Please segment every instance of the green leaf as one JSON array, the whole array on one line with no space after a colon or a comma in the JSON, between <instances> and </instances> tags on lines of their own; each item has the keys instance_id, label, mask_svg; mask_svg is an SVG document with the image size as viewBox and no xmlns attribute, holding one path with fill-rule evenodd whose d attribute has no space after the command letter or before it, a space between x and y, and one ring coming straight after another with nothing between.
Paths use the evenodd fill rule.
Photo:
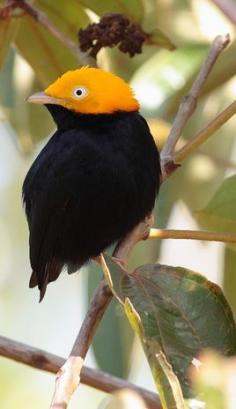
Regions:
<instances>
[{"instance_id":1,"label":"green leaf","mask_svg":"<svg viewBox=\"0 0 236 409\"><path fill-rule=\"evenodd\" d=\"M165 48L169 50L175 50L176 48L176 47L172 41L158 28L156 28L149 33L150 37L148 43L151 44L159 46L161 48Z\"/></svg>"},{"instance_id":2,"label":"green leaf","mask_svg":"<svg viewBox=\"0 0 236 409\"><path fill-rule=\"evenodd\" d=\"M144 10L143 9L143 4L141 0L99 0L101 1L93 0L79 0L79 3L85 7L90 9L100 16L106 13L120 13L125 15L131 19L137 22L141 22L143 17Z\"/></svg>"},{"instance_id":3,"label":"green leaf","mask_svg":"<svg viewBox=\"0 0 236 409\"><path fill-rule=\"evenodd\" d=\"M150 366L160 397L163 409L184 409L185 407L183 396L179 382L170 365L167 361L160 344L152 337L146 337L145 332L140 317L128 297L127 299L126 297L124 305L125 312L134 331L137 334L141 341Z\"/></svg>"},{"instance_id":4,"label":"green leaf","mask_svg":"<svg viewBox=\"0 0 236 409\"><path fill-rule=\"evenodd\" d=\"M127 377L130 368L131 360L131 351L133 347L134 335L121 307L113 300L106 311L102 321L100 323L92 344L93 351L99 368L113 375L125 378ZM88 291L88 297L89 299L101 280L101 268L94 265L89 266Z\"/></svg>"},{"instance_id":5,"label":"green leaf","mask_svg":"<svg viewBox=\"0 0 236 409\"><path fill-rule=\"evenodd\" d=\"M146 338L155 340L160 346L168 361L172 366L174 371L177 376L182 387L184 396L187 397L191 395L191 390L188 377L188 371L192 361L202 348L213 348L220 351L226 355L232 355L236 353L236 328L231 310L220 288L199 274L181 267L173 267L162 265L145 265L135 270L132 274L128 274L116 264L105 254L105 262L113 283L114 292L124 303L125 297L129 299L140 317Z\"/></svg>"},{"instance_id":6,"label":"green leaf","mask_svg":"<svg viewBox=\"0 0 236 409\"><path fill-rule=\"evenodd\" d=\"M69 2L66 0L53 1L49 0L36 0L35 5L39 7L46 14L48 19L51 21L65 34L77 44L78 42L78 35L77 35L79 28L83 28L88 25L90 21L83 7L79 5L77 0L70 0Z\"/></svg>"},{"instance_id":7,"label":"green leaf","mask_svg":"<svg viewBox=\"0 0 236 409\"><path fill-rule=\"evenodd\" d=\"M53 81L64 72L70 69L74 69L78 67L78 62L72 53L58 40L45 29L32 19L31 17L26 16L22 18L22 23L19 30L15 43L19 51L32 67L35 72L37 79L39 80L43 87L46 87L49 83Z\"/></svg>"},{"instance_id":8,"label":"green leaf","mask_svg":"<svg viewBox=\"0 0 236 409\"><path fill-rule=\"evenodd\" d=\"M203 227L220 232L228 232L234 234L236 231L236 213L235 209L236 197L236 176L232 176L224 180L221 186L216 192L213 197L204 209L196 212L197 219Z\"/></svg>"},{"instance_id":9,"label":"green leaf","mask_svg":"<svg viewBox=\"0 0 236 409\"><path fill-rule=\"evenodd\" d=\"M11 43L14 39L16 35L19 25L19 19L15 19L9 18L8 19L0 20L0 69L4 62L10 47Z\"/></svg>"}]
</instances>

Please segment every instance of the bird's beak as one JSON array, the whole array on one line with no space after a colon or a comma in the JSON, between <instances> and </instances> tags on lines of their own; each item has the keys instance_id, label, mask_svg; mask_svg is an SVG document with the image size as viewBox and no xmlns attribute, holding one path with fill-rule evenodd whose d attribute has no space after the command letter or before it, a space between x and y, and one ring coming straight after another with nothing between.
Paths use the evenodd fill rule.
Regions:
<instances>
[{"instance_id":1,"label":"bird's beak","mask_svg":"<svg viewBox=\"0 0 236 409\"><path fill-rule=\"evenodd\" d=\"M63 101L59 99L52 97L48 95L44 92L38 92L27 98L27 100L28 102L36 104L50 104L63 105Z\"/></svg>"}]
</instances>

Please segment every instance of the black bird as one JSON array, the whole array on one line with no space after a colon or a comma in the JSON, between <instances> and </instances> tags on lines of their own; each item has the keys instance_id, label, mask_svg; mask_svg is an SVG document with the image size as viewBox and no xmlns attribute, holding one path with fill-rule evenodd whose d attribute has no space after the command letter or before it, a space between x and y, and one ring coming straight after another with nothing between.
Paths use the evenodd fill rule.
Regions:
<instances>
[{"instance_id":1,"label":"black bird","mask_svg":"<svg viewBox=\"0 0 236 409\"><path fill-rule=\"evenodd\" d=\"M39 286L41 302L48 283L57 279L63 267L66 266L69 273L74 272L90 259L100 254L104 249L124 237L152 211L160 183L160 161L158 151L145 119L139 114L139 104L135 98L131 89L121 78L97 68L84 67L77 70L68 72L58 79L43 92L35 94L29 98L29 102L45 104L57 126L57 130L32 164L23 184L23 199L29 227L30 260L33 272L30 281L30 287Z\"/></svg>"}]
</instances>

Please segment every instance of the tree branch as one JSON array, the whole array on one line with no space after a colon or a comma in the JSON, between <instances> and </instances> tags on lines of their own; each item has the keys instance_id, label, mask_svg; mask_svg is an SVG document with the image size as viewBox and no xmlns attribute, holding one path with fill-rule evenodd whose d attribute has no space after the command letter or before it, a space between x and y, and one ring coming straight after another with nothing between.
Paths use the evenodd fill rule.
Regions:
<instances>
[{"instance_id":1,"label":"tree branch","mask_svg":"<svg viewBox=\"0 0 236 409\"><path fill-rule=\"evenodd\" d=\"M89 308L74 344L69 357L57 374L54 394L52 399L51 408L58 409L63 409L67 407L70 397L78 386L80 381L80 374L83 364L86 355L97 328L98 325L102 318L104 313L112 298L112 294L108 286L104 280L102 280L99 286L96 290L94 294Z\"/></svg>"},{"instance_id":2,"label":"tree branch","mask_svg":"<svg viewBox=\"0 0 236 409\"><path fill-rule=\"evenodd\" d=\"M165 239L186 239L193 240L210 241L230 243L236 243L236 234L226 233L212 232L206 231L184 230L162 229L156 229L154 228L150 230L149 239L160 239L158 240Z\"/></svg>"},{"instance_id":3,"label":"tree branch","mask_svg":"<svg viewBox=\"0 0 236 409\"><path fill-rule=\"evenodd\" d=\"M195 110L197 105L197 101L202 88L208 76L218 57L223 50L229 43L230 39L228 34L224 36L217 36L213 42L211 46L205 61L202 66L199 73L192 86L189 92L183 99L180 105L171 130L166 142L161 152L161 156L162 172L165 179L166 175L166 166L168 163L173 161L172 156L174 149L179 138L188 120L191 116Z\"/></svg>"},{"instance_id":4,"label":"tree branch","mask_svg":"<svg viewBox=\"0 0 236 409\"><path fill-rule=\"evenodd\" d=\"M69 357L63 366L62 366L57 375L54 393L50 408L53 409L66 409L72 394L78 386L80 381L80 375L84 359L86 355L96 331L98 325L102 318L104 313L112 298L112 294L109 287L103 279L95 292L88 311L83 322ZM132 249L137 242L148 237L150 228L154 221L153 215L152 214L145 219L145 220L135 227L131 233L123 240L118 244L113 254L116 261L125 264Z\"/></svg>"},{"instance_id":5,"label":"tree branch","mask_svg":"<svg viewBox=\"0 0 236 409\"><path fill-rule=\"evenodd\" d=\"M223 125L234 115L236 114L236 101L235 101L230 105L223 111L219 114L205 127L201 130L191 139L180 149L174 153L172 157L175 162L180 162L188 156L201 145L213 134Z\"/></svg>"},{"instance_id":6,"label":"tree branch","mask_svg":"<svg viewBox=\"0 0 236 409\"><path fill-rule=\"evenodd\" d=\"M0 355L2 356L27 365L34 368L53 373L57 373L58 371L65 361L65 359L50 353L19 342L14 341L6 337L0 336ZM81 374L81 382L84 384L105 392L110 393L118 389L128 388L137 392L144 399L151 409L161 409L160 401L157 394L140 387L136 386L131 383L124 380L97 370L86 367L83 367Z\"/></svg>"},{"instance_id":7,"label":"tree branch","mask_svg":"<svg viewBox=\"0 0 236 409\"><path fill-rule=\"evenodd\" d=\"M236 6L235 1L231 0L212 0L212 1L224 14L235 26L236 23Z\"/></svg>"}]
</instances>

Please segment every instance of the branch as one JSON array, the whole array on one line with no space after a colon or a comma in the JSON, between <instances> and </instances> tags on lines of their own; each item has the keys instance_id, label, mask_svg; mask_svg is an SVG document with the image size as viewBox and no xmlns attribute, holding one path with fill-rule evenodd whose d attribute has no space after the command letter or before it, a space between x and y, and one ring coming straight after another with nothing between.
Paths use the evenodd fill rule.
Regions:
<instances>
[{"instance_id":1,"label":"branch","mask_svg":"<svg viewBox=\"0 0 236 409\"><path fill-rule=\"evenodd\" d=\"M155 229L155 228L150 230L149 239L186 239L193 240L210 241L230 243L236 243L236 234L227 233L211 232L206 231L184 230L162 229Z\"/></svg>"},{"instance_id":2,"label":"branch","mask_svg":"<svg viewBox=\"0 0 236 409\"><path fill-rule=\"evenodd\" d=\"M102 318L104 313L112 298L112 293L103 279L95 292L89 308L73 347L69 357L65 363L58 372L56 380L55 389L50 408L53 409L66 409L73 393L78 386L80 381L80 375L84 360L96 331L98 325ZM134 228L132 232L127 235L127 237L118 244L113 254L114 257L119 263L126 264L129 255L132 249L139 240L146 239L149 235L150 226L154 223L154 219L152 215L150 215L142 222Z\"/></svg>"},{"instance_id":3,"label":"branch","mask_svg":"<svg viewBox=\"0 0 236 409\"><path fill-rule=\"evenodd\" d=\"M236 114L236 101L235 101L230 105L210 122L206 127L201 130L191 139L180 149L174 153L172 158L176 163L180 162L188 156L209 138L213 134L223 125L234 115Z\"/></svg>"},{"instance_id":4,"label":"branch","mask_svg":"<svg viewBox=\"0 0 236 409\"><path fill-rule=\"evenodd\" d=\"M69 357L57 374L54 394L52 399L51 408L58 409L63 409L67 407L70 397L78 386L80 381L80 374L83 364L85 358L90 345L96 331L98 325L102 318L104 313L112 298L112 294L107 284L102 280L99 286L96 290L94 294L88 311L86 315Z\"/></svg>"},{"instance_id":5,"label":"branch","mask_svg":"<svg viewBox=\"0 0 236 409\"><path fill-rule=\"evenodd\" d=\"M92 66L96 65L96 61L85 53L83 53L80 49L66 34L59 30L57 26L50 20L48 18L44 13L39 10L33 5L24 0L12 0L11 7L17 7L23 10L37 22L47 29L51 34L62 42L74 55L77 59L81 65L92 65Z\"/></svg>"},{"instance_id":6,"label":"branch","mask_svg":"<svg viewBox=\"0 0 236 409\"><path fill-rule=\"evenodd\" d=\"M65 359L50 353L10 339L5 337L0 336L0 355L13 360L44 371L55 373L58 371L65 361ZM97 370L86 367L83 367L81 374L81 382L86 385L108 393L110 393L123 388L128 388L137 392L144 399L151 409L161 409L161 407L158 395L152 392L134 385L131 383L124 380Z\"/></svg>"},{"instance_id":7,"label":"branch","mask_svg":"<svg viewBox=\"0 0 236 409\"><path fill-rule=\"evenodd\" d=\"M212 1L224 14L235 26L236 23L236 5L234 1L232 0L212 0Z\"/></svg>"},{"instance_id":8,"label":"branch","mask_svg":"<svg viewBox=\"0 0 236 409\"><path fill-rule=\"evenodd\" d=\"M199 73L192 86L189 92L183 99L180 105L171 130L165 145L162 150L161 154L162 172L165 178L166 172L166 164L172 160L172 155L177 142L188 120L194 112L196 108L199 95L204 84L219 55L228 44L230 40L229 35L223 36L217 36L213 42L211 46L205 61L202 66Z\"/></svg>"}]
</instances>

